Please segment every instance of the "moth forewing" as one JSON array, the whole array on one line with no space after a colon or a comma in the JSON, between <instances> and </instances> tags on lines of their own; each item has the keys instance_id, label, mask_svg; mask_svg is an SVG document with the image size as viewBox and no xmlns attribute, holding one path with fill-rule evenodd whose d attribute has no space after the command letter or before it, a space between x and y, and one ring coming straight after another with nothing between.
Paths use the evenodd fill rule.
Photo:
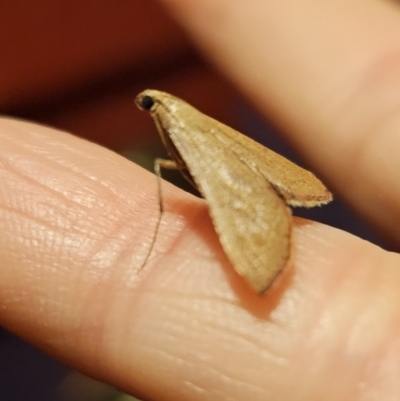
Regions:
<instances>
[{"instance_id":1,"label":"moth forewing","mask_svg":"<svg viewBox=\"0 0 400 401\"><path fill-rule=\"evenodd\" d=\"M137 103L140 108L149 110L154 119L169 153L178 166L186 166L196 186L206 201L214 225L223 248L237 273L243 277L256 292L263 293L288 261L290 254L290 242L292 218L287 204L310 207L329 202L332 197L325 187L314 175L231 128L205 115L185 102L169 94L153 90L147 90L138 95Z\"/></svg>"},{"instance_id":2,"label":"moth forewing","mask_svg":"<svg viewBox=\"0 0 400 401\"><path fill-rule=\"evenodd\" d=\"M285 200L289 205L294 206L310 207L319 206L328 203L332 200L332 195L323 184L315 175L248 137L223 124L204 115L215 125L215 134L222 145L226 147L230 147L237 157L252 168L255 172L259 172L274 188Z\"/></svg>"}]
</instances>

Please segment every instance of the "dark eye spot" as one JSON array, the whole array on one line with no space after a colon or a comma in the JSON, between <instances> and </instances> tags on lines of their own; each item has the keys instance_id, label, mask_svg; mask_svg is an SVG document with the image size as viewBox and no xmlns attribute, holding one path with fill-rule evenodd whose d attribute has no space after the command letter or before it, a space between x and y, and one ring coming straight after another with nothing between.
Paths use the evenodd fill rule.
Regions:
<instances>
[{"instance_id":1,"label":"dark eye spot","mask_svg":"<svg viewBox=\"0 0 400 401\"><path fill-rule=\"evenodd\" d=\"M141 103L142 108L146 110L150 110L154 104L155 103L154 99L150 96L147 95L142 98Z\"/></svg>"}]
</instances>

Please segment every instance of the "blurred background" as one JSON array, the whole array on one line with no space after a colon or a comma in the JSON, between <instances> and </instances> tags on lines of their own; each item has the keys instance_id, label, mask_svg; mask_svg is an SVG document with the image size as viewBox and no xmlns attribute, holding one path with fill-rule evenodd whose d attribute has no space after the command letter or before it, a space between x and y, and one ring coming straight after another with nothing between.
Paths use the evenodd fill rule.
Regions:
<instances>
[{"instance_id":1,"label":"blurred background","mask_svg":"<svg viewBox=\"0 0 400 401\"><path fill-rule=\"evenodd\" d=\"M89 0L83 1L37 0L33 2L18 0L1 0L0 8L0 114L30 120L65 130L111 149L152 170L154 156L166 156L152 121L147 114L139 111L134 104L135 95L147 87L170 92L186 100L202 111L250 136L301 164L271 126L263 120L230 83L214 70L193 46L183 32L168 16L157 2L146 0ZM130 400L134 399L104 384L97 382L67 368L0 327L0 401L49 401ZM309 211L294 210L294 214L309 217L346 230L383 246L379 239L337 201L325 207ZM173 172L165 175L179 185L185 185L178 175Z\"/></svg>"}]
</instances>

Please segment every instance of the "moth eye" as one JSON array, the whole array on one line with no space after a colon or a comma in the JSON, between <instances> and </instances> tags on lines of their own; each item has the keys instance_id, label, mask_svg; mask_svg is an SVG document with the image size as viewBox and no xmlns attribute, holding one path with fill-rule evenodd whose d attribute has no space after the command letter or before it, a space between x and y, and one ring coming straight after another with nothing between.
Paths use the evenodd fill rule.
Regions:
<instances>
[{"instance_id":1,"label":"moth eye","mask_svg":"<svg viewBox=\"0 0 400 401\"><path fill-rule=\"evenodd\" d=\"M146 110L150 110L155 103L155 101L151 96L145 95L141 100L141 104L142 108Z\"/></svg>"}]
</instances>

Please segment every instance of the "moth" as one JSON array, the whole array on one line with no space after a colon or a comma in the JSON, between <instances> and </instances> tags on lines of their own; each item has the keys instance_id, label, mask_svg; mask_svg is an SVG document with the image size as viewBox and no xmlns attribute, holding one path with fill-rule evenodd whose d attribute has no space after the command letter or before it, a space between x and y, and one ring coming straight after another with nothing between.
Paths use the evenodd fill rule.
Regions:
<instances>
[{"instance_id":1,"label":"moth","mask_svg":"<svg viewBox=\"0 0 400 401\"><path fill-rule=\"evenodd\" d=\"M184 101L170 94L155 90L145 90L137 96L136 103L140 109L148 111L154 120L171 160L156 159L154 167L159 178L162 168L179 170L183 175L200 193L207 203L210 215L221 244L234 269L257 292L262 295L289 261L292 224L291 206L313 207L325 204L332 200L332 195L317 177L311 173L235 130L202 113Z\"/></svg>"}]
</instances>

